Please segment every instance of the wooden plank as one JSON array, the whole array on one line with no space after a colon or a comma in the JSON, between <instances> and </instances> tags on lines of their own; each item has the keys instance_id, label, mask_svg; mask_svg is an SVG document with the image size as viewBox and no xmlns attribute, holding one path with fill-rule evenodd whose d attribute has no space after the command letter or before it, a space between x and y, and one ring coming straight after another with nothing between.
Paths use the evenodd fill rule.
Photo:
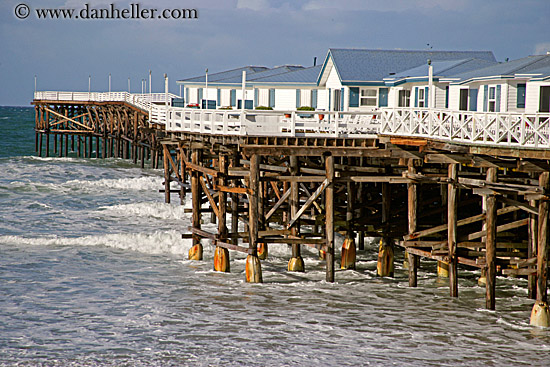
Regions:
<instances>
[{"instance_id":1,"label":"wooden plank","mask_svg":"<svg viewBox=\"0 0 550 367\"><path fill-rule=\"evenodd\" d=\"M537 273L536 269L532 269L524 268L522 269L503 269L502 272L503 275L507 275L526 276L531 276L536 274Z\"/></svg>"},{"instance_id":2,"label":"wooden plank","mask_svg":"<svg viewBox=\"0 0 550 367\"><path fill-rule=\"evenodd\" d=\"M203 191L206 195L211 206L217 218L218 216L219 218L219 209L214 199L210 193L210 191L206 184L206 182L204 178L204 176L200 176L200 183L203 189Z\"/></svg>"},{"instance_id":3,"label":"wooden plank","mask_svg":"<svg viewBox=\"0 0 550 367\"><path fill-rule=\"evenodd\" d=\"M408 233L412 233L416 232L417 226L417 185L414 183L407 184L408 207ZM407 252L407 258L409 265L408 278L409 276L409 287L417 287L417 271L419 259L417 255ZM414 160L408 160L408 174L413 175L417 174L415 165L414 164Z\"/></svg>"},{"instance_id":4,"label":"wooden plank","mask_svg":"<svg viewBox=\"0 0 550 367\"><path fill-rule=\"evenodd\" d=\"M275 176L268 178L271 179L275 179L281 181L286 181L292 183L297 182L295 183L306 182L322 182L327 178L324 176Z\"/></svg>"},{"instance_id":5,"label":"wooden plank","mask_svg":"<svg viewBox=\"0 0 550 367\"><path fill-rule=\"evenodd\" d=\"M496 210L497 201L496 196L492 195L486 197L486 248L485 256L486 260L486 308L492 310L496 309L495 308L496 276L496 253L497 231L497 208ZM487 182L496 182L497 176L497 168L487 168Z\"/></svg>"},{"instance_id":6,"label":"wooden plank","mask_svg":"<svg viewBox=\"0 0 550 367\"><path fill-rule=\"evenodd\" d=\"M547 302L547 287L548 269L547 265L549 232L548 227L548 218L550 206L549 202L545 200L541 200L539 203L538 228L537 264L537 286L536 299L540 302ZM550 191L550 172L542 172L539 176L539 186L546 192Z\"/></svg>"},{"instance_id":7,"label":"wooden plank","mask_svg":"<svg viewBox=\"0 0 550 367\"><path fill-rule=\"evenodd\" d=\"M323 244L325 243L325 239L321 239L293 238L280 238L264 237L260 237L262 243L270 243L293 244Z\"/></svg>"},{"instance_id":8,"label":"wooden plank","mask_svg":"<svg viewBox=\"0 0 550 367\"><path fill-rule=\"evenodd\" d=\"M292 218L287 227L288 228L292 228L292 227L305 211L311 206L313 201L317 199L330 183L328 179L325 179L324 181L317 189L307 200L306 202L300 209L296 214L296 216Z\"/></svg>"},{"instance_id":9,"label":"wooden plank","mask_svg":"<svg viewBox=\"0 0 550 367\"><path fill-rule=\"evenodd\" d=\"M500 201L511 206L514 206L519 208L531 214L539 215L538 214L538 209L532 206L525 203L520 202L506 197L499 198L499 202Z\"/></svg>"},{"instance_id":10,"label":"wooden plank","mask_svg":"<svg viewBox=\"0 0 550 367\"><path fill-rule=\"evenodd\" d=\"M412 234L404 236L404 240L411 240L444 231L444 230L448 229L448 224L444 224L432 228L416 232ZM474 223L478 221L484 220L486 216L485 214L480 214L474 216L457 221L457 226L461 226ZM512 206L510 207L506 207L498 210L496 215L501 215L516 211L520 209Z\"/></svg>"},{"instance_id":11,"label":"wooden plank","mask_svg":"<svg viewBox=\"0 0 550 367\"><path fill-rule=\"evenodd\" d=\"M290 188L289 188L278 201L273 207L267 214L265 219L266 221L267 222L275 212L287 199L290 195L291 191Z\"/></svg>"},{"instance_id":12,"label":"wooden plank","mask_svg":"<svg viewBox=\"0 0 550 367\"><path fill-rule=\"evenodd\" d=\"M404 177L400 176L352 176L347 178L351 180L351 181L359 183L373 183L378 182L383 183L402 184L415 182L409 178Z\"/></svg>"},{"instance_id":13,"label":"wooden plank","mask_svg":"<svg viewBox=\"0 0 550 367\"><path fill-rule=\"evenodd\" d=\"M192 227L197 229L201 229L201 198L199 172L194 170L191 174L191 181L192 203L192 207L193 211L192 216ZM200 157L200 150L193 150L191 154L193 163L198 164ZM200 242L197 238L193 238L193 246L199 244Z\"/></svg>"},{"instance_id":14,"label":"wooden plank","mask_svg":"<svg viewBox=\"0 0 550 367\"><path fill-rule=\"evenodd\" d=\"M85 125L73 119L56 112L56 111L50 109L46 107L46 111L55 115L58 117L63 118L61 119L70 121L76 125L77 125L85 129L86 129L87 132L93 131L93 128ZM52 126L51 122L47 124L50 126ZM67 130L70 131L72 130Z\"/></svg>"},{"instance_id":15,"label":"wooden plank","mask_svg":"<svg viewBox=\"0 0 550 367\"><path fill-rule=\"evenodd\" d=\"M505 231L527 225L529 223L529 219L525 218L520 220L505 224L497 227L497 233ZM480 238L487 235L487 230L482 230L484 231L481 231L469 234L466 238L469 240Z\"/></svg>"},{"instance_id":16,"label":"wooden plank","mask_svg":"<svg viewBox=\"0 0 550 367\"><path fill-rule=\"evenodd\" d=\"M219 184L217 185L215 184L213 189L221 192L225 192L237 194L249 194L250 192L251 191L247 188L243 187L232 187L220 185Z\"/></svg>"},{"instance_id":17,"label":"wooden plank","mask_svg":"<svg viewBox=\"0 0 550 367\"><path fill-rule=\"evenodd\" d=\"M382 149L375 147L335 147L291 146L273 145L269 146L261 145L241 145L242 152L247 155L253 154L274 155L284 155L289 156L293 155L300 156L323 156L329 154L334 156L379 157L391 157L392 153L390 150Z\"/></svg>"},{"instance_id":18,"label":"wooden plank","mask_svg":"<svg viewBox=\"0 0 550 367\"><path fill-rule=\"evenodd\" d=\"M448 168L448 175L449 179L448 190L448 213L447 218L448 222L447 235L448 239L449 261L449 277L450 297L458 297L458 285L457 262L456 248L457 238L457 188L455 184L457 181L457 176L458 164L450 164Z\"/></svg>"},{"instance_id":19,"label":"wooden plank","mask_svg":"<svg viewBox=\"0 0 550 367\"><path fill-rule=\"evenodd\" d=\"M335 266L334 255L334 187L333 182L335 174L334 169L334 157L330 155L325 157L325 163L326 177L329 183L326 189L325 198L325 209L326 215L325 219L326 245L327 250L326 253L326 282L334 282L334 268Z\"/></svg>"}]
</instances>

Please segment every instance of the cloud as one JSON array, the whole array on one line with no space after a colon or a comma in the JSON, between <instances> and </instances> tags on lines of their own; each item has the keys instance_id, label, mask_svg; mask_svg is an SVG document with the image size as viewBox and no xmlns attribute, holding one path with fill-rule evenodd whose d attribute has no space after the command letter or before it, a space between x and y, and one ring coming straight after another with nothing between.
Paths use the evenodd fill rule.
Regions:
<instances>
[{"instance_id":1,"label":"cloud","mask_svg":"<svg viewBox=\"0 0 550 367\"><path fill-rule=\"evenodd\" d=\"M550 42L542 42L544 43L539 43L535 45L535 50L534 54L536 55L545 54L548 52L550 52Z\"/></svg>"},{"instance_id":2,"label":"cloud","mask_svg":"<svg viewBox=\"0 0 550 367\"><path fill-rule=\"evenodd\" d=\"M350 0L343 2L337 2L333 0L310 0L303 5L303 10L319 10L328 9L354 11L362 10L379 11L393 11L398 12L413 9L431 9L456 10L462 9L472 0L386 0L382 1L378 0Z\"/></svg>"},{"instance_id":3,"label":"cloud","mask_svg":"<svg viewBox=\"0 0 550 367\"><path fill-rule=\"evenodd\" d=\"M270 7L269 2L266 0L238 0L237 4L237 8L240 9L249 9L257 11L269 9Z\"/></svg>"}]
</instances>

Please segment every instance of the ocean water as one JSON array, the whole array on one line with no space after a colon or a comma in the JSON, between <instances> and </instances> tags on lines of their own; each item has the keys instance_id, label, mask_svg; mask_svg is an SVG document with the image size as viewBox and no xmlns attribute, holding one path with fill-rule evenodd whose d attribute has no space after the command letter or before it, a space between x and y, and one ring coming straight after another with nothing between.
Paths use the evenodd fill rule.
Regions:
<instances>
[{"instance_id":1,"label":"ocean water","mask_svg":"<svg viewBox=\"0 0 550 367\"><path fill-rule=\"evenodd\" d=\"M532 302L528 299L525 279L497 278L497 311L484 310L485 289L476 285L477 272L460 268L459 299L450 299L447 280L435 277L435 264L422 260L417 289L408 288L407 273L400 265L402 254L398 252L395 279L376 278L376 241L368 241L367 249L358 253L357 271L337 271L335 284L325 283L324 264L313 250L304 249L307 273L299 274L285 272L290 250L286 245L270 245L270 258L262 263L264 284L244 283L244 255L231 251L231 274L212 272L213 247L205 240L205 261L197 262L185 261L191 242L180 237L190 223L190 214L183 210L191 205L165 204L161 193L162 171L141 168L119 159L38 158L34 156L33 109L1 107L0 112L0 366L362 366L504 366L550 366L550 331L528 326ZM213 231L216 225L206 224Z\"/></svg>"}]
</instances>

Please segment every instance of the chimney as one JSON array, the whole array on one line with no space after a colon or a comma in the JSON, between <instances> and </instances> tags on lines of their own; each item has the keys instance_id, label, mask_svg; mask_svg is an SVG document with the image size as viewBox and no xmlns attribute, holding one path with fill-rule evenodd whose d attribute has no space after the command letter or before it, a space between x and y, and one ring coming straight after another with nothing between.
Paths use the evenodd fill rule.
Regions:
<instances>
[{"instance_id":1,"label":"chimney","mask_svg":"<svg viewBox=\"0 0 550 367\"><path fill-rule=\"evenodd\" d=\"M313 66L316 66L317 57L314 57L313 62Z\"/></svg>"}]
</instances>

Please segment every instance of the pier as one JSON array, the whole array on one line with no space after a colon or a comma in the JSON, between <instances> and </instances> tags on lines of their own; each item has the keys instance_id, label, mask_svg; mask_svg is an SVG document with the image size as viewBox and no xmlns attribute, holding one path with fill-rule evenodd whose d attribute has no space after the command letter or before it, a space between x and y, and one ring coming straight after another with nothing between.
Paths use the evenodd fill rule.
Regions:
<instances>
[{"instance_id":1,"label":"pier","mask_svg":"<svg viewBox=\"0 0 550 367\"><path fill-rule=\"evenodd\" d=\"M269 260L269 246L288 246L288 271L307 272L301 253L302 246L315 247L326 261L326 281L335 282L335 268L355 269L356 251L363 251L366 236L380 238L377 272L381 276L393 276L396 248L404 248L410 287L418 287L417 272L423 261L438 261L438 276L448 277L450 297L459 297L458 279L462 267L479 269L486 288L486 308L496 309L495 287L498 275L528 277L528 297L544 305L547 301L548 255L548 222L550 182L550 113L476 112L416 107L379 109L374 112L214 110L174 107L168 94L37 92L33 101L36 111L36 146L39 156L67 156L69 149L84 157L115 157L145 161L149 158L153 167L163 166L165 202L192 195L192 224L182 236L193 240L189 259L202 260L202 251L215 251L213 269L229 273L231 250L247 254L245 281L262 283L261 263ZM335 236L338 232L345 238L340 258L335 258ZM206 232L201 226L205 219L218 223L217 232ZM171 183L177 183L179 190L171 190Z\"/></svg>"}]
</instances>

